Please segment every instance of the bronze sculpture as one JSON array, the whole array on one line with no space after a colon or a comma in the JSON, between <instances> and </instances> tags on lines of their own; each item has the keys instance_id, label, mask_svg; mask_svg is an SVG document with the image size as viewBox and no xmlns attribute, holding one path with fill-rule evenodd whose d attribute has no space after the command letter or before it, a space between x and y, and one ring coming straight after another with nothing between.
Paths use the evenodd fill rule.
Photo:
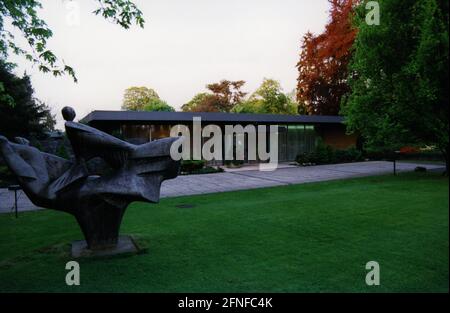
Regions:
<instances>
[{"instance_id":1,"label":"bronze sculpture","mask_svg":"<svg viewBox=\"0 0 450 313\"><path fill-rule=\"evenodd\" d=\"M74 122L75 112L71 107L65 107L62 111L67 135L71 143L76 159L71 161L42 152L30 145L25 138L15 138L16 143L9 142L5 137L0 136L0 151L7 165L16 176L25 193L36 206L67 212L75 217L85 237L88 249L93 250L111 249L117 245L122 217L128 205L134 201L159 202L160 184L167 179L175 178L179 172L180 162L170 158L170 148L173 142L182 138L167 138L140 145L134 145L88 126Z\"/></svg>"}]
</instances>

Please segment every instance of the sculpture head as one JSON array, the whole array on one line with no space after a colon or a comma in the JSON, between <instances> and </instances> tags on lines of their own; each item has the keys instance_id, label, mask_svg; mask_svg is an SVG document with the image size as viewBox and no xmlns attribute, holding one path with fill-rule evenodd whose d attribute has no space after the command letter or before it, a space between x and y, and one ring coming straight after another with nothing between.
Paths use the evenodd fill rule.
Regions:
<instances>
[{"instance_id":1,"label":"sculpture head","mask_svg":"<svg viewBox=\"0 0 450 313\"><path fill-rule=\"evenodd\" d=\"M73 108L68 106L65 106L62 110L62 115L64 119L64 120L69 121L73 121L76 115L76 114Z\"/></svg>"}]
</instances>

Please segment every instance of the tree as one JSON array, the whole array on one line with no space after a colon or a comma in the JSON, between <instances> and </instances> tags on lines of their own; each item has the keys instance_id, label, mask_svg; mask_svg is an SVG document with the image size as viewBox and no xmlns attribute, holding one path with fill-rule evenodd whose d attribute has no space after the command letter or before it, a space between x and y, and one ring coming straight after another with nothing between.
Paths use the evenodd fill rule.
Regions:
<instances>
[{"instance_id":1,"label":"tree","mask_svg":"<svg viewBox=\"0 0 450 313\"><path fill-rule=\"evenodd\" d=\"M215 83L207 85L207 87L213 94L215 98L211 103L221 112L230 112L233 107L237 104L242 101L243 97L245 97L246 93L241 91L242 86L246 83L242 80L238 81L233 81L223 80L219 83Z\"/></svg>"},{"instance_id":2,"label":"tree","mask_svg":"<svg viewBox=\"0 0 450 313\"><path fill-rule=\"evenodd\" d=\"M144 106L144 111L160 111L171 112L175 112L175 109L166 102L163 100L156 98L151 98Z\"/></svg>"},{"instance_id":3,"label":"tree","mask_svg":"<svg viewBox=\"0 0 450 313\"><path fill-rule=\"evenodd\" d=\"M233 81L223 80L219 83L206 85L210 93L199 93L189 102L182 106L182 110L186 112L222 112L245 113L258 113L281 114L297 114L297 104L291 100L290 96L284 93L279 82L272 79L264 79L260 87L246 100L246 93L241 91L241 87L246 83L243 81Z\"/></svg>"},{"instance_id":4,"label":"tree","mask_svg":"<svg viewBox=\"0 0 450 313\"><path fill-rule=\"evenodd\" d=\"M261 101L256 99L248 99L250 100L245 100L235 105L232 110L233 113L265 113L262 110Z\"/></svg>"},{"instance_id":5,"label":"tree","mask_svg":"<svg viewBox=\"0 0 450 313\"><path fill-rule=\"evenodd\" d=\"M64 63L59 61L57 57L47 46L47 41L52 37L53 33L44 20L39 17L37 10L43 7L39 0L2 0L0 3L0 59L6 60L10 53L23 56L29 61L37 65L42 72L51 73L55 76L59 76L63 74L69 74L76 83L77 79L73 68ZM145 22L141 12L131 0L97 0L99 7L92 13L103 16L106 19L127 29L134 23L143 28ZM12 33L13 28L19 30L25 40L28 44L28 48L19 46L15 37Z\"/></svg>"},{"instance_id":6,"label":"tree","mask_svg":"<svg viewBox=\"0 0 450 313\"><path fill-rule=\"evenodd\" d=\"M292 101L288 95L283 93L283 91L279 82L275 80L265 78L259 88L246 100L239 103L233 107L232 112L239 113L252 113L275 114L297 114L296 103Z\"/></svg>"},{"instance_id":7,"label":"tree","mask_svg":"<svg viewBox=\"0 0 450 313\"><path fill-rule=\"evenodd\" d=\"M51 108L46 104L40 100L35 98L34 99L35 101L42 117L40 120L40 125L44 126L43 127L43 130L46 132L54 131L55 130L56 122L56 116L51 112Z\"/></svg>"},{"instance_id":8,"label":"tree","mask_svg":"<svg viewBox=\"0 0 450 313\"><path fill-rule=\"evenodd\" d=\"M204 102L207 97L211 95L207 93L198 93L187 103L183 105L182 106L181 108L183 112L191 112L198 106L203 102Z\"/></svg>"},{"instance_id":9,"label":"tree","mask_svg":"<svg viewBox=\"0 0 450 313\"><path fill-rule=\"evenodd\" d=\"M344 102L343 111L349 131L358 131L364 138L366 147L379 147L387 149L394 149L405 144L434 144L441 150L445 158L448 172L449 135L449 96L448 92L449 78L448 74L449 36L448 1L428 0L386 0L380 3L380 12L390 12L381 15L381 22L379 26L366 25L364 18L364 3L359 7L356 22L359 30L355 43L355 54L350 65L351 71L349 78L351 93Z\"/></svg>"},{"instance_id":10,"label":"tree","mask_svg":"<svg viewBox=\"0 0 450 313\"><path fill-rule=\"evenodd\" d=\"M265 78L262 83L260 87L251 95L250 100L259 102L260 111L261 113L278 114L297 114L297 109L295 103L290 100L289 96L284 93L279 82L275 80Z\"/></svg>"},{"instance_id":11,"label":"tree","mask_svg":"<svg viewBox=\"0 0 450 313\"><path fill-rule=\"evenodd\" d=\"M208 95L204 97L201 102L194 106L189 110L192 112L223 112L221 108L225 106L223 102L225 102L219 96L211 94L206 94Z\"/></svg>"},{"instance_id":12,"label":"tree","mask_svg":"<svg viewBox=\"0 0 450 313\"><path fill-rule=\"evenodd\" d=\"M245 81L233 81L223 80L218 83L208 84L207 89L211 92L202 95L198 95L192 99L190 103L184 106L184 110L189 110L193 112L230 112L234 106L241 102L247 93L241 91L241 87L245 84Z\"/></svg>"},{"instance_id":13,"label":"tree","mask_svg":"<svg viewBox=\"0 0 450 313\"><path fill-rule=\"evenodd\" d=\"M145 105L147 105L151 100L155 99L159 99L159 95L153 89L145 87L131 87L126 89L124 93L124 97L122 105L122 109L127 110L144 110Z\"/></svg>"},{"instance_id":14,"label":"tree","mask_svg":"<svg viewBox=\"0 0 450 313\"><path fill-rule=\"evenodd\" d=\"M297 110L297 114L302 115L307 115L308 113L307 108L304 103L300 102L297 101L297 88L294 88L292 91L287 94L288 97Z\"/></svg>"},{"instance_id":15,"label":"tree","mask_svg":"<svg viewBox=\"0 0 450 313\"><path fill-rule=\"evenodd\" d=\"M42 102L34 98L33 94L34 92L30 82L30 78L26 75L21 78L14 75L11 71L11 67L0 61L0 80L2 84L3 91L8 95L8 99L0 98L0 134L10 138L18 136L23 137L38 137L42 135L47 131L53 130L56 123L55 116L51 114L51 110Z\"/></svg>"},{"instance_id":16,"label":"tree","mask_svg":"<svg viewBox=\"0 0 450 313\"><path fill-rule=\"evenodd\" d=\"M347 81L348 71L348 66L352 53L352 47L357 30L352 26L352 19L355 5L360 1L356 0L329 0L331 5L330 14L330 20L326 26L325 31L321 34L316 36L309 32L303 37L300 59L297 65L299 72L297 88L297 102L303 105L301 109L305 108L309 114L330 115L339 115L341 99L349 92Z\"/></svg>"}]
</instances>

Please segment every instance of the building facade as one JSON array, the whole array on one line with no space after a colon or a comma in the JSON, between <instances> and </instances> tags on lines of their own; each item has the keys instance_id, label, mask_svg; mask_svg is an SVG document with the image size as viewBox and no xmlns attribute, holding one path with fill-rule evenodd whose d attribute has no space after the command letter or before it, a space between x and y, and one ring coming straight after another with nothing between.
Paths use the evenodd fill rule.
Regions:
<instances>
[{"instance_id":1,"label":"building facade","mask_svg":"<svg viewBox=\"0 0 450 313\"><path fill-rule=\"evenodd\" d=\"M169 137L171 128L176 125L186 125L192 134L193 128L193 118L200 118L202 127L213 124L219 126L222 131L222 136L225 136L225 126L230 125L234 126L239 125L243 126L252 125L256 127L264 125L268 133L271 125L277 125L278 149L278 162L285 162L294 161L298 154L313 151L321 137L323 142L337 149L345 149L356 144L357 136L346 134L343 118L338 116L275 115L269 114L251 114L196 112L155 112L133 111L93 111L80 121L84 123L135 144L139 144L163 138ZM237 144L242 144L245 150L244 163L259 162L248 159L248 145L246 136L243 142L233 142ZM203 143L209 138L201 138ZM211 162L216 165L222 162ZM269 133L265 137L269 139ZM221 150L225 153L225 147Z\"/></svg>"}]
</instances>

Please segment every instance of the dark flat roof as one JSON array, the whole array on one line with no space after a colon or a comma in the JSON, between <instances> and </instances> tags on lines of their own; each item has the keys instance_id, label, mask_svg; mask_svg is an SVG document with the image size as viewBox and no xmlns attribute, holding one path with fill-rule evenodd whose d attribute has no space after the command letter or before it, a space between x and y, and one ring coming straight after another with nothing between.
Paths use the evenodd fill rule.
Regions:
<instances>
[{"instance_id":1,"label":"dark flat roof","mask_svg":"<svg viewBox=\"0 0 450 313\"><path fill-rule=\"evenodd\" d=\"M157 112L135 111L93 111L79 121L84 123L113 121L134 122L192 122L193 117L201 117L202 122L233 123L265 123L269 124L310 123L318 124L323 123L332 123L337 124L343 122L343 117L339 116L302 115L255 114L204 112Z\"/></svg>"}]
</instances>

